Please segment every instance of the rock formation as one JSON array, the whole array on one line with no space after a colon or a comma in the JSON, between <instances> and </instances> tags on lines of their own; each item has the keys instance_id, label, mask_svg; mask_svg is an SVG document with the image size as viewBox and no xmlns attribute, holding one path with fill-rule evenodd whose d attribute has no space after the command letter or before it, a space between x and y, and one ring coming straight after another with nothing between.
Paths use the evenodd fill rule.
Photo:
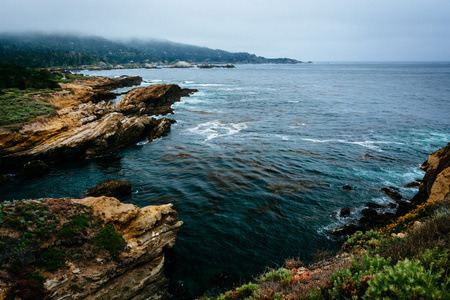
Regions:
<instances>
[{"instance_id":1,"label":"rock formation","mask_svg":"<svg viewBox=\"0 0 450 300\"><path fill-rule=\"evenodd\" d=\"M129 182L118 180L108 180L97 185L93 187L88 190L88 196L98 197L101 196L117 197L130 195L132 192L131 184Z\"/></svg>"},{"instance_id":2,"label":"rock formation","mask_svg":"<svg viewBox=\"0 0 450 300\"><path fill-rule=\"evenodd\" d=\"M402 201L402 196L398 193L398 189L394 187L384 187L380 190L397 202L389 205L390 208L396 208L396 214L382 211L387 207L374 203L366 203L367 208L361 211L363 217L360 219L358 224L351 224L338 228L330 233L334 235L347 235L352 234L358 230L365 231L374 228L383 227L397 218L404 215L413 209L418 205L428 201L433 202L443 200L450 192L450 144L440 149L429 155L427 160L422 164L421 169L426 172L420 184L418 193L409 201ZM379 213L376 209L380 209Z\"/></svg>"},{"instance_id":3,"label":"rock formation","mask_svg":"<svg viewBox=\"0 0 450 300\"><path fill-rule=\"evenodd\" d=\"M411 201L414 205L418 205L427 201L434 201L442 199L450 190L450 142L446 146L436 151L429 155L427 160L422 164L421 169L426 172L419 186L419 192L415 195Z\"/></svg>"},{"instance_id":4,"label":"rock formation","mask_svg":"<svg viewBox=\"0 0 450 300\"><path fill-rule=\"evenodd\" d=\"M9 215L1 224L0 239L2 245L0 279L0 299L15 299L15 297L34 299L43 299L47 296L51 299L165 299L169 280L164 275L165 251L174 246L177 231L182 224L178 219L177 213L168 205L139 208L131 204L122 204L116 198L103 197L83 199L47 199L20 201L2 206L2 213Z\"/></svg>"},{"instance_id":5,"label":"rock formation","mask_svg":"<svg viewBox=\"0 0 450 300\"><path fill-rule=\"evenodd\" d=\"M110 89L141 83L142 78L138 77L107 78L99 77L95 79L78 81L62 86L71 90L65 90L54 93L45 100L58 107L56 114L49 118L39 117L14 129L4 127L0 127L0 163L5 171L15 172L29 161L39 160L45 163L63 160L91 157L108 154L126 145L135 143L147 137L150 132L158 128L156 137L161 136L170 129L171 122L164 118L156 120L147 116L172 113L171 105L183 96L187 96L192 90L183 91L178 85L159 84L131 90L116 104L101 99L110 99L108 95Z\"/></svg>"}]
</instances>

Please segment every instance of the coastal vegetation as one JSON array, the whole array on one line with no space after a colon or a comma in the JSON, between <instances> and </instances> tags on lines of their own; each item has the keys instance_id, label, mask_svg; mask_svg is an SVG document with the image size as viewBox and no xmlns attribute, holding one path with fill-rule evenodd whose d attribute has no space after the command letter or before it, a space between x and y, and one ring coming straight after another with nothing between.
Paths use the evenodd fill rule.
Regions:
<instances>
[{"instance_id":1,"label":"coastal vegetation","mask_svg":"<svg viewBox=\"0 0 450 300\"><path fill-rule=\"evenodd\" d=\"M0 38L0 57L2 62L14 63L23 66L50 67L73 67L107 65L117 65L140 66L146 63L169 64L179 61L186 61L192 63L222 64L231 63L298 63L297 60L286 58L277 58L271 59L244 52L233 53L222 50L177 43L164 40L132 41L113 41L98 37L85 37L70 35L54 35L34 34L14 35L2 34Z\"/></svg>"},{"instance_id":2,"label":"coastal vegetation","mask_svg":"<svg viewBox=\"0 0 450 300\"><path fill-rule=\"evenodd\" d=\"M91 207L79 204L74 204L68 199L40 199L22 201L6 202L0 205L0 222L2 230L2 239L0 245L0 279L12 286L10 297L17 296L23 299L44 299L48 294L43 284L46 278L46 273L54 273L61 269L69 268L67 261L73 262L91 260L95 257L108 260L115 260L124 249L125 243L123 239L115 230L113 226L104 224L99 218L94 218Z\"/></svg>"},{"instance_id":3,"label":"coastal vegetation","mask_svg":"<svg viewBox=\"0 0 450 300\"><path fill-rule=\"evenodd\" d=\"M344 243L341 253L311 264L306 269L301 262L293 260L287 261L285 267L268 271L257 278L252 283L248 283L216 296L204 296L199 299L216 299L220 300L237 299L449 299L450 275L450 192L444 200L424 203L384 228L365 232L357 232Z\"/></svg>"},{"instance_id":4,"label":"coastal vegetation","mask_svg":"<svg viewBox=\"0 0 450 300\"><path fill-rule=\"evenodd\" d=\"M29 121L38 116L48 116L53 115L58 107L48 103L47 96L61 89L59 83L68 83L77 80L89 79L90 78L77 74L63 74L42 69L23 67L13 64L2 64L0 67L0 126L15 124Z\"/></svg>"}]
</instances>

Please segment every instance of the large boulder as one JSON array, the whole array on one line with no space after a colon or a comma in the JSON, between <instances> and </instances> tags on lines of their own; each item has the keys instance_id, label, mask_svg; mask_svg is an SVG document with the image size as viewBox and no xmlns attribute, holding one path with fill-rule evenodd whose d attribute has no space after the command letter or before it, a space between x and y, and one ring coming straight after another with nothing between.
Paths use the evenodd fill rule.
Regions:
<instances>
[{"instance_id":1,"label":"large boulder","mask_svg":"<svg viewBox=\"0 0 450 300\"><path fill-rule=\"evenodd\" d=\"M165 84L158 84L142 88L134 89L129 92L114 104L117 111L126 115L132 114L139 115L149 114L150 115L163 115L173 113L172 104L180 100L181 94L181 89L179 86L172 84L169 85Z\"/></svg>"},{"instance_id":2,"label":"large boulder","mask_svg":"<svg viewBox=\"0 0 450 300\"><path fill-rule=\"evenodd\" d=\"M446 146L436 151L429 155L427 160L422 164L421 169L425 171L425 174L420 184L418 193L413 197L412 202L416 205L432 200L435 201L441 199L445 196L444 194L448 193L450 187L449 183L450 153L450 142Z\"/></svg>"},{"instance_id":3,"label":"large boulder","mask_svg":"<svg viewBox=\"0 0 450 300\"><path fill-rule=\"evenodd\" d=\"M4 204L1 212L9 215L0 226L0 239L2 243L0 274L0 299L155 299L167 299L168 280L164 273L166 251L174 246L177 232L182 223L170 205L139 207L131 204L124 204L112 197L90 197L82 199L52 199L30 200ZM8 268L11 264L18 267L14 269ZM30 220L24 223L19 220Z\"/></svg>"},{"instance_id":4,"label":"large boulder","mask_svg":"<svg viewBox=\"0 0 450 300\"><path fill-rule=\"evenodd\" d=\"M129 182L118 180L108 180L97 185L93 187L88 190L88 196L98 197L101 196L117 197L130 195L132 191L131 185Z\"/></svg>"}]
</instances>

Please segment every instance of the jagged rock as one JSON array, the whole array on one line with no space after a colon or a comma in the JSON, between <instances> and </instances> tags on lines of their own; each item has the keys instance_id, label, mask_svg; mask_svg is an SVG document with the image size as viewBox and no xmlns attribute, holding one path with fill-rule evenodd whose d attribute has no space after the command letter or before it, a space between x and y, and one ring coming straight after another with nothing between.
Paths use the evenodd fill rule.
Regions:
<instances>
[{"instance_id":1,"label":"jagged rock","mask_svg":"<svg viewBox=\"0 0 450 300\"><path fill-rule=\"evenodd\" d=\"M332 231L331 233L332 235L341 236L345 236L353 234L357 231L361 230L364 228L362 227L354 224L350 224L338 228Z\"/></svg>"},{"instance_id":2,"label":"jagged rock","mask_svg":"<svg viewBox=\"0 0 450 300\"><path fill-rule=\"evenodd\" d=\"M49 173L50 169L49 165L44 162L40 160L34 160L28 162L24 164L21 172L24 176L32 178L35 177L41 177Z\"/></svg>"},{"instance_id":3,"label":"jagged rock","mask_svg":"<svg viewBox=\"0 0 450 300\"><path fill-rule=\"evenodd\" d=\"M387 186L382 188L381 191L383 191L386 195L395 200L399 200L402 199L402 195L398 192L399 190L399 189L395 187Z\"/></svg>"},{"instance_id":4,"label":"jagged rock","mask_svg":"<svg viewBox=\"0 0 450 300\"><path fill-rule=\"evenodd\" d=\"M91 102L86 103L86 99L95 98L107 89L141 82L143 78L137 77L109 78L100 77L92 80L85 80L64 85L63 87L71 88L71 92L64 90L51 95L47 101L61 108L51 118L37 118L27 123L17 130L0 127L0 164L5 172L20 169L23 164L31 160L40 160L45 163L63 161L74 159L106 155L126 145L135 143L147 137L150 130L155 127L153 119L147 117L147 113L152 115L165 114L172 112L171 106L175 101L179 101L182 93L180 87L175 85L159 85L134 89L127 93L121 100L114 104L107 101Z\"/></svg>"},{"instance_id":5,"label":"jagged rock","mask_svg":"<svg viewBox=\"0 0 450 300\"><path fill-rule=\"evenodd\" d=\"M386 206L385 205L381 205L373 202L367 202L366 205L368 208L375 209L386 208Z\"/></svg>"},{"instance_id":6,"label":"jagged rock","mask_svg":"<svg viewBox=\"0 0 450 300\"><path fill-rule=\"evenodd\" d=\"M0 276L0 294L8 297L3 299L19 299L15 297L21 294L20 289L29 288L29 283L26 274L38 272L45 280L42 286L36 285L33 289L35 296L31 299L44 299L47 294L52 299L167 299L168 280L165 276L164 270L166 251L174 246L177 232L182 223L170 205L140 207L130 204L123 204L113 197L90 197L82 199L49 199L21 201L5 205L1 208L7 211L10 219L21 218L20 212L29 207L48 211L47 222L52 224L45 236L36 237L32 235L27 238L32 240L18 258L29 268L24 271L23 279L8 275L8 270L4 264L1 271L7 278ZM84 236L80 243L74 243L67 246L71 253L77 253L77 256L65 255L63 266L50 270L36 261L43 249L51 249L67 247L58 242L63 228L67 228L73 218L82 215L88 222L82 231L72 233ZM126 246L119 252L116 259L112 259L104 248L92 248L101 228L110 227L120 237ZM0 235L3 241L9 241L11 236L18 237L23 233L20 228L7 220L1 224ZM8 259L9 248L16 247L14 243L5 243L0 254L2 259ZM26 226L40 226L37 221ZM54 216L58 217L58 222L54 222Z\"/></svg>"},{"instance_id":7,"label":"jagged rock","mask_svg":"<svg viewBox=\"0 0 450 300\"><path fill-rule=\"evenodd\" d=\"M169 85L165 84L159 84L137 89L133 89L118 101L115 104L115 109L125 115L133 114L138 115L150 114L153 115L163 115L173 113L172 104L180 100L181 94L181 89L179 86L172 84Z\"/></svg>"},{"instance_id":8,"label":"jagged rock","mask_svg":"<svg viewBox=\"0 0 450 300\"><path fill-rule=\"evenodd\" d=\"M450 167L450 142L446 146L436 151L429 155L427 160L422 164L421 169L426 172L419 187L419 192L415 195L411 201L414 205L418 205L427 201L431 199L435 200L441 198L443 193L449 188L449 184L445 185L446 177L448 178L448 171L437 180L438 175L442 173L446 169ZM432 189L436 183L437 184L433 192Z\"/></svg>"},{"instance_id":9,"label":"jagged rock","mask_svg":"<svg viewBox=\"0 0 450 300\"><path fill-rule=\"evenodd\" d=\"M348 208L342 208L340 211L339 216L342 217L347 217L349 216L351 212L351 208L347 207Z\"/></svg>"},{"instance_id":10,"label":"jagged rock","mask_svg":"<svg viewBox=\"0 0 450 300\"><path fill-rule=\"evenodd\" d=\"M153 121L150 127L150 131L148 135L148 140L151 141L155 139L166 135L170 130L172 124L177 122L174 120L165 118L157 119L152 119Z\"/></svg>"},{"instance_id":11,"label":"jagged rock","mask_svg":"<svg viewBox=\"0 0 450 300\"><path fill-rule=\"evenodd\" d=\"M369 208L365 208L367 209L364 209L360 212L364 215L362 216L368 217L372 217L378 215L377 211L375 209Z\"/></svg>"},{"instance_id":12,"label":"jagged rock","mask_svg":"<svg viewBox=\"0 0 450 300\"><path fill-rule=\"evenodd\" d=\"M132 191L130 183L125 181L115 180L108 180L108 181L101 183L98 185L93 187L88 190L88 196L93 196L95 197L102 196L117 197L130 195Z\"/></svg>"},{"instance_id":13,"label":"jagged rock","mask_svg":"<svg viewBox=\"0 0 450 300\"><path fill-rule=\"evenodd\" d=\"M420 182L418 181L414 181L409 183L408 183L404 185L405 188L409 188L416 187L420 186Z\"/></svg>"},{"instance_id":14,"label":"jagged rock","mask_svg":"<svg viewBox=\"0 0 450 300\"><path fill-rule=\"evenodd\" d=\"M180 94L181 97L188 97L192 94L196 92L198 92L198 90L197 89L193 89L183 88L185 89L181 89Z\"/></svg>"}]
</instances>

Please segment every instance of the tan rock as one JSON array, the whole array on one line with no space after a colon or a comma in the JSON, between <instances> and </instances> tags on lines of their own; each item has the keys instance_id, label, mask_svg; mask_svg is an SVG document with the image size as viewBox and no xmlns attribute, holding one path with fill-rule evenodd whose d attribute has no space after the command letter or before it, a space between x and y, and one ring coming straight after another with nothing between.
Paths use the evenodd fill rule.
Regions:
<instances>
[{"instance_id":1,"label":"tan rock","mask_svg":"<svg viewBox=\"0 0 450 300\"><path fill-rule=\"evenodd\" d=\"M431 189L428 201L433 201L431 202L443 200L442 199L450 192L450 167L448 167L438 174L431 188Z\"/></svg>"}]
</instances>

